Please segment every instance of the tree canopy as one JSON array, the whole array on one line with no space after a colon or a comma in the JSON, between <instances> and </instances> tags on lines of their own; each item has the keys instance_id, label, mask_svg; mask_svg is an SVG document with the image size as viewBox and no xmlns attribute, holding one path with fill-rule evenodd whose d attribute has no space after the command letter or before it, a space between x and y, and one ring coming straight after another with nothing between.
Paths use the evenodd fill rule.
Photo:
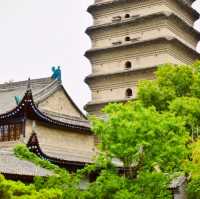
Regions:
<instances>
[{"instance_id":1,"label":"tree canopy","mask_svg":"<svg viewBox=\"0 0 200 199\"><path fill-rule=\"evenodd\" d=\"M132 184L140 186L138 182L141 176L146 176L146 180L154 173L161 176L159 178L165 177L166 183L176 175L181 175L192 176L191 181L188 186L188 196L191 198L200 198L199 191L194 191L194 187L199 186L200 180L199 176L200 148L199 132L200 116L200 62L197 62L192 65L176 65L168 64L160 66L155 73L156 78L153 80L145 80L140 82L138 88L137 99L131 102L118 104L111 104L104 108L103 112L106 115L106 119L93 118L93 130L101 140L100 149L110 162L114 158L120 159L124 166L129 168L128 177L132 179ZM159 194L154 192L147 195L144 197L157 198ZM150 183L155 183L154 178ZM143 195L141 191L139 195ZM159 184L159 179L157 185Z\"/></svg>"}]
</instances>

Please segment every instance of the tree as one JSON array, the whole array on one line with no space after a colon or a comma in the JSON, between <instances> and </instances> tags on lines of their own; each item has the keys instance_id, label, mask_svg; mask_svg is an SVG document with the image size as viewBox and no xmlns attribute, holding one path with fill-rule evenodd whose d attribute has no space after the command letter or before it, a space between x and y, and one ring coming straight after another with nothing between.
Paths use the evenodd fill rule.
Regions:
<instances>
[{"instance_id":1,"label":"tree","mask_svg":"<svg viewBox=\"0 0 200 199\"><path fill-rule=\"evenodd\" d=\"M148 176L156 172L161 174L170 176L177 172L187 175L192 174L192 180L187 189L191 191L190 187L199 186L200 176L199 168L200 156L194 157L195 151L200 151L199 138L200 110L200 61L192 65L173 65L169 64L160 66L157 71L155 80L147 80L139 82L138 95L137 100L124 104L109 104L103 111L106 116L106 120L93 118L93 130L101 140L100 149L106 158L110 160L117 158L122 161L124 166L129 168L128 177L132 179L132 185L138 185L141 175L146 176L142 179L146 181ZM143 197L157 198L158 192L153 194L149 193ZM198 198L199 194L194 196Z\"/></svg>"},{"instance_id":2,"label":"tree","mask_svg":"<svg viewBox=\"0 0 200 199\"><path fill-rule=\"evenodd\" d=\"M181 117L177 117L172 113L168 112L158 113L154 107L144 108L141 103L135 102L130 102L126 104L109 104L104 110L108 117L108 120L98 119L93 120L93 130L99 137L101 141L101 150L105 152L106 156L111 159L113 158L117 158L122 161L124 166L129 168L134 173L128 173L129 177L135 177L139 171L152 171L159 168L162 172L173 172L181 169L182 160L187 158L188 154L188 150L186 146L190 138L188 132L186 131L184 119L183 121Z\"/></svg>"}]
</instances>

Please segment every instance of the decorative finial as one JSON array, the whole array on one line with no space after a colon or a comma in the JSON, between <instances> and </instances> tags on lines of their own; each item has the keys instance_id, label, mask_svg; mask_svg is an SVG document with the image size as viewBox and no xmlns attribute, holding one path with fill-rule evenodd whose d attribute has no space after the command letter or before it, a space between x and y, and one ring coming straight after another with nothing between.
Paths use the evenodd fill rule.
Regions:
<instances>
[{"instance_id":1,"label":"decorative finial","mask_svg":"<svg viewBox=\"0 0 200 199\"><path fill-rule=\"evenodd\" d=\"M52 69L53 74L52 74L51 78L55 80L61 81L62 80L61 75L61 70L59 65L57 68L57 70L55 66L53 66Z\"/></svg>"},{"instance_id":2,"label":"decorative finial","mask_svg":"<svg viewBox=\"0 0 200 199\"><path fill-rule=\"evenodd\" d=\"M30 76L28 79L27 90L31 90L31 83Z\"/></svg>"}]
</instances>

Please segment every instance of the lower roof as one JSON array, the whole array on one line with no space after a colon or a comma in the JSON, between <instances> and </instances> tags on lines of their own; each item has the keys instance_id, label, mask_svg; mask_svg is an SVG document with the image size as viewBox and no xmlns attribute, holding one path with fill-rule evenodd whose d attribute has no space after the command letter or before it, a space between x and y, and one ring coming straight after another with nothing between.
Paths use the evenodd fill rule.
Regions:
<instances>
[{"instance_id":1,"label":"lower roof","mask_svg":"<svg viewBox=\"0 0 200 199\"><path fill-rule=\"evenodd\" d=\"M31 162L17 158L14 154L13 149L3 148L1 148L0 151L0 173L5 174L19 175L28 176L41 176L41 177L45 176L49 176L53 175L53 172L49 170L42 168L36 165Z\"/></svg>"}]
</instances>

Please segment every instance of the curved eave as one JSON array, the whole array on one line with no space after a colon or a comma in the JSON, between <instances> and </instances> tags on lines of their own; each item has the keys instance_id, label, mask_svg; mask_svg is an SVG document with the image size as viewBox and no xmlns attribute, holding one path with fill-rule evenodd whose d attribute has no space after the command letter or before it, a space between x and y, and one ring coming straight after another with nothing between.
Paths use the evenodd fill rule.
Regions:
<instances>
[{"instance_id":1,"label":"curved eave","mask_svg":"<svg viewBox=\"0 0 200 199\"><path fill-rule=\"evenodd\" d=\"M25 94L22 100L18 106L12 110L4 114L1 114L0 117L0 122L5 123L5 121L8 121L13 120L20 117L28 118L39 121L57 128L60 128L69 129L76 132L81 132L90 134L91 132L90 128L88 127L78 125L74 125L69 123L65 123L51 118L46 115L39 110L34 102L31 90L29 89L28 89Z\"/></svg>"},{"instance_id":2,"label":"curved eave","mask_svg":"<svg viewBox=\"0 0 200 199\"><path fill-rule=\"evenodd\" d=\"M144 40L139 41L126 44L124 44L116 46L112 46L105 48L100 48L88 50L85 54L85 55L88 59L97 53L104 52L109 52L113 50L120 49L126 49L127 47L136 46L141 46L145 44L158 43L166 42L177 43L181 44L185 47L191 51L199 58L200 56L200 54L194 49L189 46L188 46L181 41L174 37L159 37L159 38Z\"/></svg>"},{"instance_id":3,"label":"curved eave","mask_svg":"<svg viewBox=\"0 0 200 199\"><path fill-rule=\"evenodd\" d=\"M71 171L76 171L78 169L84 168L85 165L90 163L88 162L83 162L73 161L62 159L60 159L56 157L51 157L45 154L42 150L39 144L39 142L36 133L33 133L29 139L27 146L31 152L35 153L38 156L44 159L49 161L54 164L67 168Z\"/></svg>"},{"instance_id":4,"label":"curved eave","mask_svg":"<svg viewBox=\"0 0 200 199\"><path fill-rule=\"evenodd\" d=\"M93 4L88 7L87 12L91 14L95 11L99 9L105 8L109 6L116 5L118 5L130 2L137 1L139 0L109 0L111 1L101 3L97 3ZM199 17L199 13L191 7L192 3L196 0L189 0L189 2L186 0L175 0L179 3L181 3L181 5L185 7L185 5L188 9L188 11L198 18Z\"/></svg>"},{"instance_id":5,"label":"curved eave","mask_svg":"<svg viewBox=\"0 0 200 199\"><path fill-rule=\"evenodd\" d=\"M150 71L157 70L155 69L159 66L151 66L149 67L139 68L135 69L127 70L112 72L113 73L95 74L94 75L92 74L90 75L85 78L85 82L89 85L91 80L98 79L104 77L112 77L118 75L124 75L131 74L137 72Z\"/></svg>"},{"instance_id":6,"label":"curved eave","mask_svg":"<svg viewBox=\"0 0 200 199\"><path fill-rule=\"evenodd\" d=\"M148 15L139 16L135 18L132 18L124 20L117 22L112 22L104 24L88 27L85 32L90 36L90 35L93 31L98 30L104 28L108 28L115 27L128 24L136 23L140 23L144 21L145 20L149 20L155 18L161 17L165 17L166 19L170 19L178 21L181 24L188 30L193 33L199 35L199 40L200 38L200 33L196 30L194 29L192 25L188 23L183 20L177 15L175 13L169 12L160 12L156 13Z\"/></svg>"}]
</instances>

